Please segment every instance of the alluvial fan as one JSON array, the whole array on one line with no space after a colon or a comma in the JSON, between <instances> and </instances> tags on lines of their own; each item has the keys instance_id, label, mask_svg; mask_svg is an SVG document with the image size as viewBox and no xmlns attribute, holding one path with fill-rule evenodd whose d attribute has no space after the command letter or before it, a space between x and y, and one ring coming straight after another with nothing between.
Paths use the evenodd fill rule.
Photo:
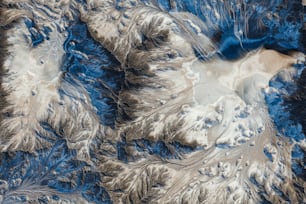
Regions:
<instances>
[{"instance_id":1,"label":"alluvial fan","mask_svg":"<svg viewBox=\"0 0 306 204\"><path fill-rule=\"evenodd\" d=\"M0 6L0 203L85 203L159 203L163 204L230 203L306 203L306 68L305 54L306 50L306 2L301 0L88 0L1 0Z\"/></svg>"}]
</instances>

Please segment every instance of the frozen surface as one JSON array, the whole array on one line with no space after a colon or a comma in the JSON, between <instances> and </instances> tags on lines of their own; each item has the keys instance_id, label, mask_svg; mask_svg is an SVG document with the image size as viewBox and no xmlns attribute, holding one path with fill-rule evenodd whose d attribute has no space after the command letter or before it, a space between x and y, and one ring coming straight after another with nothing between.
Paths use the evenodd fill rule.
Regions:
<instances>
[{"instance_id":1,"label":"frozen surface","mask_svg":"<svg viewBox=\"0 0 306 204\"><path fill-rule=\"evenodd\" d=\"M83 0L3 0L0 4L0 74L0 92L2 98L0 104L0 203L9 203L198 203L306 203L306 147L305 32L305 1L279 1L231 0L227 1L179 0L142 0Z\"/></svg>"}]
</instances>

